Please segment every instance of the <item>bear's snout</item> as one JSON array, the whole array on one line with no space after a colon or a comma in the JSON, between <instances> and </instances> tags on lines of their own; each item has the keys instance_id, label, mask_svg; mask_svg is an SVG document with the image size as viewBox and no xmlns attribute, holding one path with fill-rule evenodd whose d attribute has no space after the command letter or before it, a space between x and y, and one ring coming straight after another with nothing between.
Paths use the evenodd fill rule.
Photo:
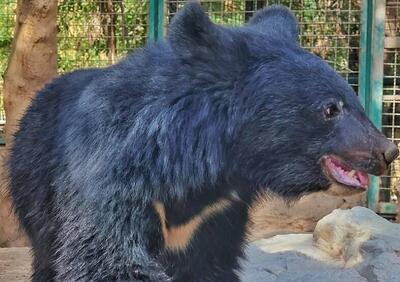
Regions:
<instances>
[{"instance_id":1,"label":"bear's snout","mask_svg":"<svg viewBox=\"0 0 400 282\"><path fill-rule=\"evenodd\" d=\"M396 159L399 155L399 150L397 146L394 143L390 142L387 147L383 155L384 155L384 158L387 164L388 165Z\"/></svg>"}]
</instances>

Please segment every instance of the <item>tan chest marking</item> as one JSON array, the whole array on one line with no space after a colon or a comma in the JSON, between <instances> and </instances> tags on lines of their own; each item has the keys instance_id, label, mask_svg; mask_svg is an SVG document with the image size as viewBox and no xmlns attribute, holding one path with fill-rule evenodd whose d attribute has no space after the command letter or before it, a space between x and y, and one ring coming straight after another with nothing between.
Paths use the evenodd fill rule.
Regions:
<instances>
[{"instance_id":1,"label":"tan chest marking","mask_svg":"<svg viewBox=\"0 0 400 282\"><path fill-rule=\"evenodd\" d=\"M164 239L165 247L167 250L176 251L184 251L188 246L191 240L203 222L204 222L212 216L223 211L232 205L232 201L228 199L222 199L210 205L205 207L197 214L187 222L181 225L175 226L171 226L167 227L167 220L164 205L160 202L155 202L154 205L155 210L160 217L161 227L162 234Z\"/></svg>"}]
</instances>

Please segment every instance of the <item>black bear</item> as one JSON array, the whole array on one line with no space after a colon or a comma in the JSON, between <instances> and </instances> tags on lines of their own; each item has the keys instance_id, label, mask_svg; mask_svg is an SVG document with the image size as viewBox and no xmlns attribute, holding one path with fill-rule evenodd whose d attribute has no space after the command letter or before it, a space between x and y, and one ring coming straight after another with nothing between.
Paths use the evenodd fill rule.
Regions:
<instances>
[{"instance_id":1,"label":"black bear","mask_svg":"<svg viewBox=\"0 0 400 282\"><path fill-rule=\"evenodd\" d=\"M386 139L369 121L351 87L322 60L302 49L297 42L298 26L294 16L285 7L275 6L258 12L246 26L234 28L218 26L211 22L199 4L191 3L178 13L171 24L168 40L148 46L109 68L81 70L57 78L37 94L21 122L10 157L11 192L17 214L31 241L34 258L33 281L238 281L239 258L243 256L249 207L259 192L268 190L290 200L311 192L327 189L331 182L338 182L352 189L365 189L368 184L368 174L381 175L398 153L397 147Z\"/></svg>"}]
</instances>

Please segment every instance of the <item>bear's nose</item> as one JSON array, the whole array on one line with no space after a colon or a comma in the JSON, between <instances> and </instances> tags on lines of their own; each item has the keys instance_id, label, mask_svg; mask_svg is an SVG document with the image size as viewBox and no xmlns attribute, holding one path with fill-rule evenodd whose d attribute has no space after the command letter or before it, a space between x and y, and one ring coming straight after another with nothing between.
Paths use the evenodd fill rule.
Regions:
<instances>
[{"instance_id":1,"label":"bear's nose","mask_svg":"<svg viewBox=\"0 0 400 282\"><path fill-rule=\"evenodd\" d=\"M390 142L389 149L388 147L384 153L384 157L387 163L388 164L389 164L397 158L399 154L399 150L397 146L394 143Z\"/></svg>"}]
</instances>

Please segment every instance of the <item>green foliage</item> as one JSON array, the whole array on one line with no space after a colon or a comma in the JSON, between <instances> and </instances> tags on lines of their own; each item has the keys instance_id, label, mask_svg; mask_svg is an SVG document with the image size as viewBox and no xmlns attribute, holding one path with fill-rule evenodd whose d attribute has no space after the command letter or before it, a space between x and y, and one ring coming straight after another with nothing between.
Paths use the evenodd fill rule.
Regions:
<instances>
[{"instance_id":1,"label":"green foliage","mask_svg":"<svg viewBox=\"0 0 400 282\"><path fill-rule=\"evenodd\" d=\"M14 0L13 1L3 0L5 2L0 4L0 57L0 75L3 76L7 66L8 58L11 52L12 38L13 33L15 24L15 19L16 1ZM1 95L0 98L0 128L1 124L5 119L5 113L3 107L3 100ZM1 76L0 81L0 94L2 95L3 84L3 80ZM0 129L0 135L2 135L1 127Z\"/></svg>"},{"instance_id":2,"label":"green foliage","mask_svg":"<svg viewBox=\"0 0 400 282\"><path fill-rule=\"evenodd\" d=\"M0 15L1 19L0 24L0 72L3 73L5 69L8 56L11 49L12 37L13 30L15 23L15 15L16 3L13 1L6 1L5 3L0 5Z\"/></svg>"}]
</instances>

